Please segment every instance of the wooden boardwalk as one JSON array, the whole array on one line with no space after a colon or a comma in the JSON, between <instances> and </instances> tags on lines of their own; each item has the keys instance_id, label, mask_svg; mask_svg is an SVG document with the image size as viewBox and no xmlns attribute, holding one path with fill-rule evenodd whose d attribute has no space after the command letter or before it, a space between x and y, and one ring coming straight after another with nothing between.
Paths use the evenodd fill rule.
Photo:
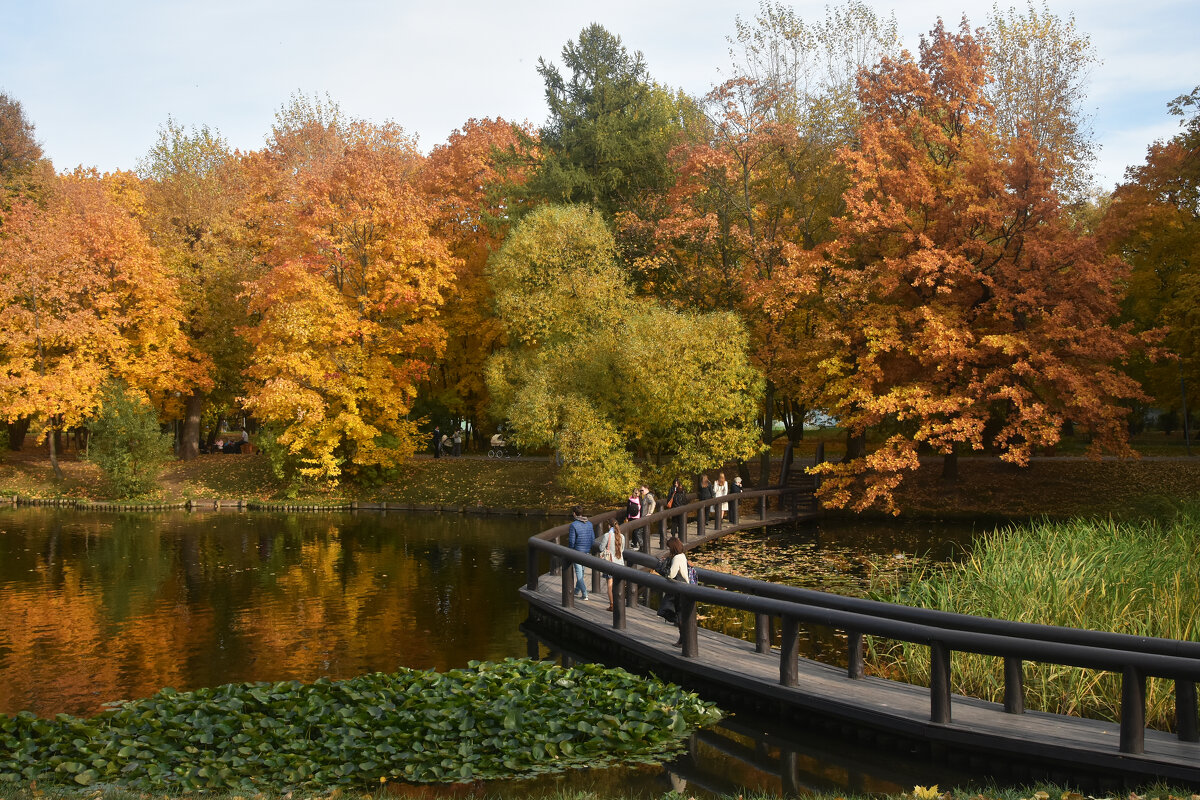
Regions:
<instances>
[{"instance_id":1,"label":"wooden boardwalk","mask_svg":"<svg viewBox=\"0 0 1200 800\"><path fill-rule=\"evenodd\" d=\"M953 722L941 724L930 720L930 689L873 677L850 679L845 669L799 658L799 682L794 688L780 685L780 650L760 654L753 643L700 628L698 658L685 658L674 644L680 632L642 604L626 608L626 628L616 630L602 589L594 590L587 603L576 600L573 608L562 605L562 578L558 575L541 575L536 590L521 589L531 608L530 623L611 655L623 661L645 665L662 676L707 692L724 706L741 701L746 707L777 712L786 719L832 719L891 737L923 742L992 765L1018 762L1023 765L1012 774L1061 779L1085 774L1103 784L1132 787L1158 780L1200 788L1200 744L1182 741L1170 733L1146 730L1143 754L1121 753L1119 724L1039 712L1005 713L1002 705L956 695L952 696ZM740 530L798 518L791 514L768 515L766 522L744 514ZM718 533L709 528L699 537L692 523L688 531L689 545L730 533L729 525ZM651 552L657 551L657 531L651 538Z\"/></svg>"}]
</instances>

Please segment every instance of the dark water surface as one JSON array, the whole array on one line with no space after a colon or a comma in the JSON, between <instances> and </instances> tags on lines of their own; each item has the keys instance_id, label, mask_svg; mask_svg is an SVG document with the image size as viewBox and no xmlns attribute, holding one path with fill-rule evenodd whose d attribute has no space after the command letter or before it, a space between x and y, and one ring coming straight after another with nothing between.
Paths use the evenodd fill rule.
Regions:
<instances>
[{"instance_id":1,"label":"dark water surface","mask_svg":"<svg viewBox=\"0 0 1200 800\"><path fill-rule=\"evenodd\" d=\"M269 514L235 512L127 514L5 507L0 508L0 712L95 714L108 701L145 697L168 685L180 690L244 681L339 678L403 667L445 669L528 653L529 642L519 628L528 612L517 591L524 579L525 543L530 535L557 522L540 518L388 513ZM665 768L596 771L540 781L546 788L579 790L591 787L633 796L653 796L685 781L691 795L749 787L794 793L806 787L866 791L908 791L914 782L937 783L919 764L851 751L796 731L767 730L753 721L734 717L720 728L694 737L691 753ZM742 548L778 549L779 561L794 561L797 548L815 561L854 562L857 554L950 557L971 543L972 526L827 523L746 534ZM500 787L480 786L484 795Z\"/></svg>"}]
</instances>

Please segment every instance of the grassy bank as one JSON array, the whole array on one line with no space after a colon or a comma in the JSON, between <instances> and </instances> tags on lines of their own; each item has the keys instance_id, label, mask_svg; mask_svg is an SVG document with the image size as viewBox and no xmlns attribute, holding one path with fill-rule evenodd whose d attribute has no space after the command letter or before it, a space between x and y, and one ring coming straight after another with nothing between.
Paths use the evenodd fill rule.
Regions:
<instances>
[{"instance_id":1,"label":"grassy bank","mask_svg":"<svg viewBox=\"0 0 1200 800\"><path fill-rule=\"evenodd\" d=\"M1040 458L1021 470L991 458L961 458L959 480L951 483L941 480L941 462L933 458L906 480L898 495L904 516L931 518L992 516L1019 519L1034 517L1105 516L1129 517L1154 516L1177 501L1200 501L1200 458L1151 457L1134 461L1091 461L1076 457ZM577 502L596 507L607 504L564 491L557 483L558 468L548 459L499 460L475 457L438 459L417 458L399 467L388 482L367 486L346 484L333 491L310 490L301 493L300 502L326 503L354 500L390 501L437 505L564 509ZM140 501L168 502L208 498L278 501L289 498L287 488L276 479L264 455L204 455L190 462L171 462L160 475L158 490ZM0 496L79 498L100 501L112 499L96 466L67 453L62 460L64 481L55 482L46 452L28 448L22 453L0 453ZM750 464L751 482L757 481L758 463ZM811 463L811 456L801 455L796 462L803 467ZM772 479L778 479L778 461L772 466Z\"/></svg>"},{"instance_id":2,"label":"grassy bank","mask_svg":"<svg viewBox=\"0 0 1200 800\"><path fill-rule=\"evenodd\" d=\"M560 789L520 793L489 791L485 785L459 785L441 794L416 793L389 788L368 792L343 792L339 790L317 794L290 793L286 795L258 794L251 795L209 792L202 795L205 800L385 800L398 797L453 797L474 800L630 800L634 795L618 791L564 791ZM806 800L1085 800L1083 795L1069 788L1045 784L1007 788L991 786L955 792L938 792L936 787L914 787L914 791L892 795L863 795L851 793L815 792L805 795ZM180 795L138 793L116 788L82 791L53 787L32 790L0 787L0 800L78 800L85 797L89 800L170 800ZM1200 800L1200 796L1185 788L1152 786L1124 794L1114 794L1087 800ZM720 796L720 800L782 800L780 795L752 792ZM656 796L656 800L687 800L692 794L672 791Z\"/></svg>"},{"instance_id":3,"label":"grassy bank","mask_svg":"<svg viewBox=\"0 0 1200 800\"><path fill-rule=\"evenodd\" d=\"M1195 580L1194 567L1200 560L1200 504L1194 504L1161 521L1068 520L1015 527L993 533L977 541L969 558L960 563L927 565L893 585L875 586L872 596L892 602L1001 619L1200 642L1200 626L1194 612L1200 605L1200 587ZM1026 673L1026 702L1030 708L1116 721L1120 714L1121 675L1049 665L1031 665ZM961 652L952 661L952 691L1001 703L1005 691L1002 659ZM929 649L919 645L876 642L871 658L877 674L927 685L929 678ZM1172 682L1151 679L1147 689L1147 723L1151 728L1174 729L1174 698Z\"/></svg>"}]
</instances>

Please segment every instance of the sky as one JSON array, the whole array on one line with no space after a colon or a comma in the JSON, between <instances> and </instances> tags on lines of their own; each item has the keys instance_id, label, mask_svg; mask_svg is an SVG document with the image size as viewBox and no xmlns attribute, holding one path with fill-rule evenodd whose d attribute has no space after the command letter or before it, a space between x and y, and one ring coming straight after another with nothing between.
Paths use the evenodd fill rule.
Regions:
<instances>
[{"instance_id":1,"label":"sky","mask_svg":"<svg viewBox=\"0 0 1200 800\"><path fill-rule=\"evenodd\" d=\"M536 70L539 57L561 65L561 47L594 21L620 37L628 49L642 51L653 80L699 96L728 76L735 19L752 20L760 10L758 0L614 0L604 4L546 0L347 0L319 2L304 0L84 0L0 0L0 91L21 102L46 153L60 171L84 164L105 171L137 168L169 116L186 127L210 126L238 150L261 149L277 112L295 93L329 95L349 116L400 123L428 151L471 118L496 117L539 125L546 121L544 85ZM1193 0L1079 0L1047 0L1049 10L1090 36L1100 63L1091 73L1086 107L1100 149L1096 172L1101 189L1112 189L1129 165L1143 162L1148 144L1176 133L1179 120L1167 114L1166 103L1200 84L1200 4ZM993 0L913 0L872 5L882 15L895 14L905 46L915 52L920 34L929 31L939 16L953 26L965 13L973 26L985 25ZM804 0L790 4L804 19L823 20L827 2ZM995 0L1001 9L1027 0Z\"/></svg>"}]
</instances>

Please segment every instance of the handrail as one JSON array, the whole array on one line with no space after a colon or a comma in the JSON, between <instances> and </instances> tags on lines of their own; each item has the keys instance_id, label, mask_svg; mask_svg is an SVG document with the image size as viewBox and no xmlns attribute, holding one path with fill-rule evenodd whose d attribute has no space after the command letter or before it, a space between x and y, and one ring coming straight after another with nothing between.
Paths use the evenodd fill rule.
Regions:
<instances>
[{"instance_id":1,"label":"handrail","mask_svg":"<svg viewBox=\"0 0 1200 800\"><path fill-rule=\"evenodd\" d=\"M1174 679L1178 738L1183 741L1198 742L1195 683L1200 679L1200 643L1005 621L788 587L697 568L698 580L711 586L686 584L577 551L556 543L570 527L564 524L530 538L528 553L528 589L538 589L537 552L545 552L567 565L578 563L613 577L613 597L624 596L631 605L634 597L623 588L628 584L679 595L684 658L698 656L695 604L700 602L752 612L758 620L758 652L769 651L771 618L782 618L780 683L792 687L798 682L798 635L801 622L845 631L849 640L848 678L864 678L863 636L870 635L927 645L931 652L931 721L950 723L950 655L953 650L1002 657L1005 662L1005 712L1024 712L1023 663L1027 661L1122 673L1120 749L1124 754L1144 751L1146 677ZM640 528L658 520L664 531L667 517L683 515L729 498L699 501L620 526L622 530ZM638 566L653 566L646 536L641 553L627 549L627 560ZM741 493L741 499L759 499L764 511L767 497L787 494L785 487ZM571 569L562 569L562 605L573 606ZM625 628L625 603L616 602L613 609L613 628ZM603 522L618 516L618 511L591 518Z\"/></svg>"},{"instance_id":2,"label":"handrail","mask_svg":"<svg viewBox=\"0 0 1200 800\"><path fill-rule=\"evenodd\" d=\"M1076 644L1088 646L1130 650L1200 659L1200 642L1194 642L989 618L954 612L909 606L864 598L851 597L763 581L697 567L697 574L703 583L766 597L788 600L816 606L855 612L943 628ZM653 560L634 552L631 559L640 566L654 567Z\"/></svg>"}]
</instances>

